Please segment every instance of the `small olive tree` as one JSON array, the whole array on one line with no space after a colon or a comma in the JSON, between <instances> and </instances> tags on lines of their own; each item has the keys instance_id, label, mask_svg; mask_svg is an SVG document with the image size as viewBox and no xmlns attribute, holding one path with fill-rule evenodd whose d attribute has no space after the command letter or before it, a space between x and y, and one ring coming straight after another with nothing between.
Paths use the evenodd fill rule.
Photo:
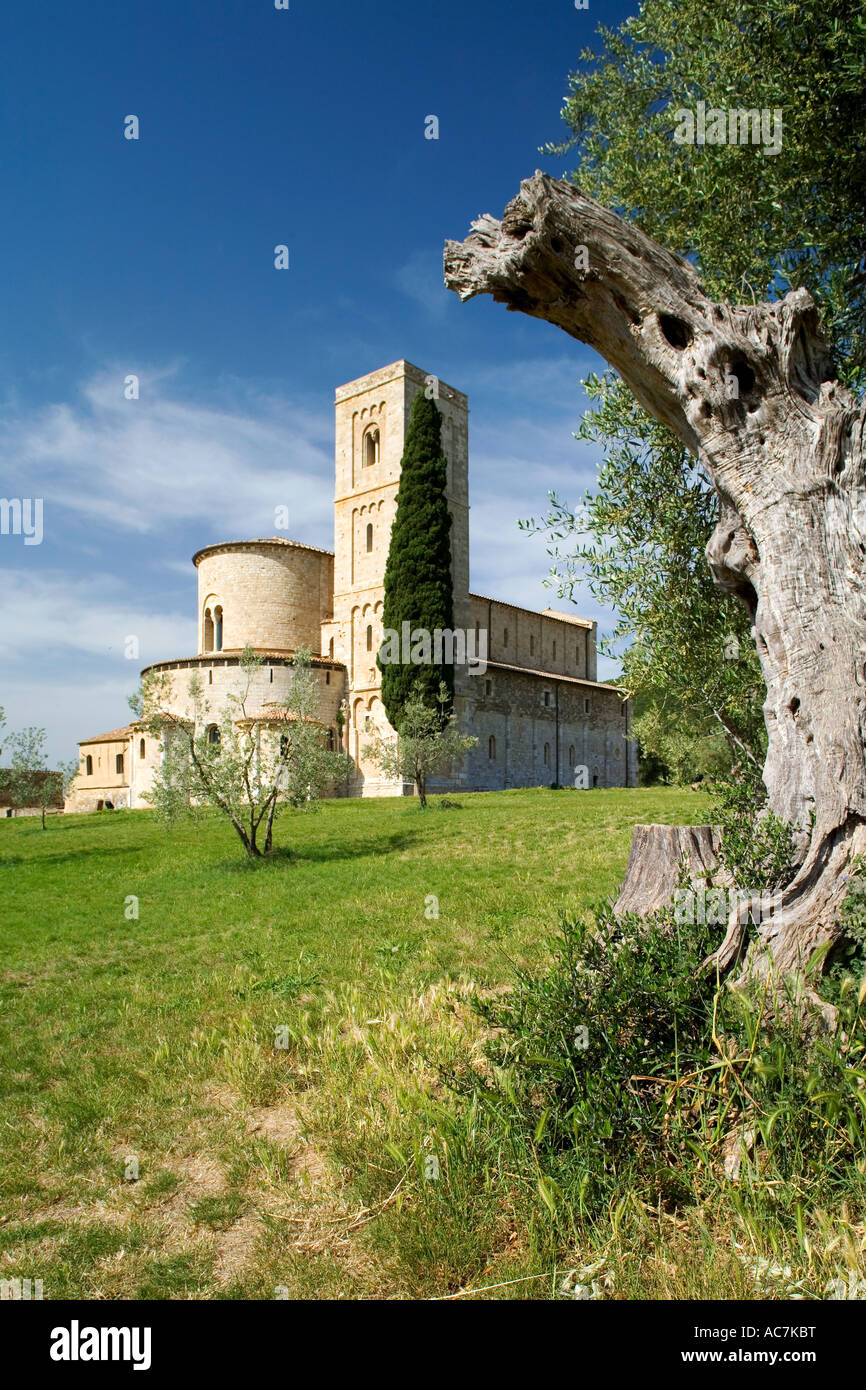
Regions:
<instances>
[{"instance_id":1,"label":"small olive tree","mask_svg":"<svg viewBox=\"0 0 866 1390\"><path fill-rule=\"evenodd\" d=\"M347 775L349 758L323 746L324 731L318 720L318 692L306 648L295 653L291 690L286 700L263 711L252 689L263 661L248 646L241 655L238 689L226 695L215 715L198 674L189 681L189 706L181 713L168 673L149 673L131 704L142 727L163 742L163 761L147 797L164 823L171 825L183 817L194 817L207 808L216 808L229 820L250 858L259 858L272 850L274 821L285 806L313 808L324 786Z\"/></svg>"},{"instance_id":2,"label":"small olive tree","mask_svg":"<svg viewBox=\"0 0 866 1390\"><path fill-rule=\"evenodd\" d=\"M79 770L78 758L61 763L55 768L49 768L46 750L46 729L30 726L21 730L11 731L5 735L3 752L10 760L10 767L0 770L0 779L8 792L13 807L37 807L41 813L42 828L46 829L46 812L67 791ZM0 732L3 726L3 713L0 709Z\"/></svg>"},{"instance_id":3,"label":"small olive tree","mask_svg":"<svg viewBox=\"0 0 866 1390\"><path fill-rule=\"evenodd\" d=\"M452 697L443 681L437 696L437 708L425 703L422 692L417 686L404 705L396 736L379 734L366 747L367 756L389 778L400 778L412 781L417 787L421 809L427 807L426 789L429 776L461 757L478 742L476 738L462 734L456 726L454 713L445 713Z\"/></svg>"}]
</instances>

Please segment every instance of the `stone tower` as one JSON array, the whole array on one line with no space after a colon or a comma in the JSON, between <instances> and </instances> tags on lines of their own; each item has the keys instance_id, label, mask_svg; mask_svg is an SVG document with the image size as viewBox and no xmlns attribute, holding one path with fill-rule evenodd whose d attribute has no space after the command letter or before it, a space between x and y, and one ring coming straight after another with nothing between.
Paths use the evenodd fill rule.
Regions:
<instances>
[{"instance_id":1,"label":"stone tower","mask_svg":"<svg viewBox=\"0 0 866 1390\"><path fill-rule=\"evenodd\" d=\"M336 389L336 450L334 602L332 619L322 626L322 652L344 662L348 671L349 703L346 748L360 763L368 795L379 774L363 765L361 736L367 729L388 727L380 696L381 676L375 661L381 641L384 577L400 473L400 465L412 402L418 391L430 390L442 416L442 444L448 463L447 499L452 519L451 544L455 627L469 627L468 404L465 395L402 359Z\"/></svg>"}]
</instances>

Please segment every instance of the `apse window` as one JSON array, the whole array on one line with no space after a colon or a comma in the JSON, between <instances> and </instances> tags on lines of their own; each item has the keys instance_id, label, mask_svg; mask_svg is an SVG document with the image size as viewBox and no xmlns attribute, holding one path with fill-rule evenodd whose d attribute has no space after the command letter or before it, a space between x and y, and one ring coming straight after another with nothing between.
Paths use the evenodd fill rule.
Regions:
<instances>
[{"instance_id":1,"label":"apse window","mask_svg":"<svg viewBox=\"0 0 866 1390\"><path fill-rule=\"evenodd\" d=\"M372 553L373 547L373 527L372 523L368 523L366 529L366 553Z\"/></svg>"}]
</instances>

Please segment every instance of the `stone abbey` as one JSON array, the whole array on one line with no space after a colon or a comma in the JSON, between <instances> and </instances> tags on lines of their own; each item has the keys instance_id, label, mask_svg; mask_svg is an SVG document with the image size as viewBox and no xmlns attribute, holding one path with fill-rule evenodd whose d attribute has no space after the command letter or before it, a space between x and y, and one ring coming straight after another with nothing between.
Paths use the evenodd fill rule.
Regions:
<instances>
[{"instance_id":1,"label":"stone abbey","mask_svg":"<svg viewBox=\"0 0 866 1390\"><path fill-rule=\"evenodd\" d=\"M372 734L390 729L381 700L381 675L375 659L382 640L383 581L411 401L433 378L402 359L336 389L334 552L282 538L228 541L205 547L193 557L198 579L198 652L146 668L169 673L179 713L187 707L189 677L198 672L213 714L238 683L241 652L249 644L263 661L256 675L255 695L263 722L273 707L275 726L291 683L294 651L310 648L324 738L350 755L355 770L343 792L354 797L411 794L411 785L386 781L365 755ZM450 776L431 780L430 790L490 790L556 784L575 785L577 768L586 770L579 784L604 787L637 785L637 748L631 736L631 707L614 686L597 681L595 622L550 609L535 612L469 591L468 402L464 393L436 381L436 402L442 417L442 446L448 462L447 497L450 512L455 629L486 635L486 669L481 673L455 667L455 709L460 727L478 741ZM132 724L80 742L80 770L65 809L75 811L144 806L161 754L161 744Z\"/></svg>"}]
</instances>

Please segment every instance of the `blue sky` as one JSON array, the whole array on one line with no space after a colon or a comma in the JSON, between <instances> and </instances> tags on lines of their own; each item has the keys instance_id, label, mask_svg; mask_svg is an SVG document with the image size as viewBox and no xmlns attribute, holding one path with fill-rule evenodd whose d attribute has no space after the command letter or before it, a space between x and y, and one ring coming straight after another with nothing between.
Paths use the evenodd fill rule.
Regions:
<instances>
[{"instance_id":1,"label":"blue sky","mask_svg":"<svg viewBox=\"0 0 866 1390\"><path fill-rule=\"evenodd\" d=\"M333 387L403 356L469 394L472 588L527 606L563 605L543 583L548 567L544 544L519 532L516 519L541 512L550 488L575 501L595 476L595 456L571 438L586 402L578 382L601 361L556 330L480 299L464 306L442 286L441 247L484 211L499 215L523 178L539 167L562 175L568 162L542 157L537 147L563 133L559 115L569 73L600 22L615 24L635 6L593 1L579 12L571 0L440 0L436 3L293 0L287 12L267 0L165 0L159 3L56 5L7 0L0 26L2 161L0 400L0 496L45 499L43 544L25 547L22 536L0 536L0 699L10 725L45 724L52 758L70 757L76 740L126 722L139 665L196 650L194 550L213 541L274 533L274 508L288 505L291 537L332 547ZM578 610L608 626L610 619L584 591ZM291 270L274 270L274 246L290 247ZM140 400L124 400L124 377L140 377ZM123 139L124 117L139 117L140 140ZM124 638L139 637L141 661L124 659ZM425 116L439 116L439 140L425 140Z\"/></svg>"}]
</instances>

